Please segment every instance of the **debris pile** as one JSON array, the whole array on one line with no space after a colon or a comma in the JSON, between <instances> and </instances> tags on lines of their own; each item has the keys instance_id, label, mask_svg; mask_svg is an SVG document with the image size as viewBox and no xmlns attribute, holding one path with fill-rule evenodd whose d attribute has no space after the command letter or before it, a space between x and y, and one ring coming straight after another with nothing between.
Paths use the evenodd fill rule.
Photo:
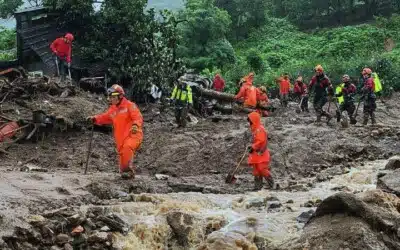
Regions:
<instances>
[{"instance_id":1,"label":"debris pile","mask_svg":"<svg viewBox=\"0 0 400 250\"><path fill-rule=\"evenodd\" d=\"M16 227L13 235L4 236L3 239L9 249L59 249L63 247L63 249L111 249L113 242L112 232L118 232L125 235L130 229L128 223L120 216L115 214L103 207L96 207L88 208L86 212L79 211L78 209L70 207L63 208L47 212L42 215L35 215L28 217L26 225Z\"/></svg>"}]
</instances>

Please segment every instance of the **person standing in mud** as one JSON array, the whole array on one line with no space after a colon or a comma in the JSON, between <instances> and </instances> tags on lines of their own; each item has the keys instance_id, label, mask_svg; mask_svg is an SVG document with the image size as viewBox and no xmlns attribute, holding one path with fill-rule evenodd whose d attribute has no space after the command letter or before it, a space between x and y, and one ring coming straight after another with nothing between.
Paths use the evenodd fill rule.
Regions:
<instances>
[{"instance_id":1,"label":"person standing in mud","mask_svg":"<svg viewBox=\"0 0 400 250\"><path fill-rule=\"evenodd\" d=\"M376 124L376 118L375 116L376 104L375 85L374 80L372 76L372 70L368 68L364 68L363 71L364 85L361 92L362 92L362 98L364 101L364 107L363 114L364 118L363 121L363 125L367 125L368 123L369 117L371 117L371 122L372 124Z\"/></svg>"},{"instance_id":2,"label":"person standing in mud","mask_svg":"<svg viewBox=\"0 0 400 250\"><path fill-rule=\"evenodd\" d=\"M58 38L51 43L50 48L53 53L56 57L55 58L57 65L58 68L56 73L59 72L59 76L61 77L61 81L62 83L65 81L66 77L65 67L68 66L68 69L69 68L71 64L72 44L74 37L71 33L68 33L63 37Z\"/></svg>"},{"instance_id":3,"label":"person standing in mud","mask_svg":"<svg viewBox=\"0 0 400 250\"><path fill-rule=\"evenodd\" d=\"M270 158L270 154L268 148L268 135L266 130L261 123L261 115L257 112L253 112L248 115L248 122L249 122L252 134L252 144L248 146L249 154L248 159L248 163L253 169L254 180L255 182L254 190L261 190L263 185L263 179L266 180L270 188L274 188L274 182L269 169Z\"/></svg>"},{"instance_id":4,"label":"person standing in mud","mask_svg":"<svg viewBox=\"0 0 400 250\"><path fill-rule=\"evenodd\" d=\"M330 114L323 110L324 105L328 102L328 94L331 98L333 95L333 88L331 83L329 79L325 74L322 66L318 64L315 68L316 74L312 78L309 85L310 92L314 89L314 96L313 105L317 115L317 123L320 123L322 116L327 117L327 124L333 118Z\"/></svg>"},{"instance_id":5,"label":"person standing in mud","mask_svg":"<svg viewBox=\"0 0 400 250\"><path fill-rule=\"evenodd\" d=\"M301 111L305 112L309 112L308 105L308 92L306 84L303 81L303 80L302 76L299 76L296 80L294 87L294 93L298 99L301 110Z\"/></svg>"},{"instance_id":6,"label":"person standing in mud","mask_svg":"<svg viewBox=\"0 0 400 250\"><path fill-rule=\"evenodd\" d=\"M280 96L281 104L283 107L287 107L289 99L290 86L290 82L288 74L285 73L283 76L278 79Z\"/></svg>"},{"instance_id":7,"label":"person standing in mud","mask_svg":"<svg viewBox=\"0 0 400 250\"><path fill-rule=\"evenodd\" d=\"M339 108L340 108L338 116L338 121L340 121L341 116L340 114L345 111L347 111L349 117L352 124L355 124L354 112L355 110L355 104L356 86L350 82L350 76L346 74L342 77L343 83L336 88L336 95L334 95L338 98Z\"/></svg>"},{"instance_id":8,"label":"person standing in mud","mask_svg":"<svg viewBox=\"0 0 400 250\"><path fill-rule=\"evenodd\" d=\"M173 102L175 106L175 116L178 127L186 127L186 122L187 118L188 110L193 104L192 91L191 87L181 79L179 79L177 84L174 88L170 99L171 99L172 104Z\"/></svg>"},{"instance_id":9,"label":"person standing in mud","mask_svg":"<svg viewBox=\"0 0 400 250\"><path fill-rule=\"evenodd\" d=\"M130 179L135 179L135 168L133 165L133 159L137 150L139 149L143 139L143 133L142 129L143 125L143 117L137 105L126 98L125 93L122 87L114 83L107 91L108 99L111 104L110 108L104 113L94 116L88 117L88 120L98 125L107 125L112 124L113 126L114 136L118 153L119 153L120 165L120 171L122 178Z\"/></svg>"}]
</instances>

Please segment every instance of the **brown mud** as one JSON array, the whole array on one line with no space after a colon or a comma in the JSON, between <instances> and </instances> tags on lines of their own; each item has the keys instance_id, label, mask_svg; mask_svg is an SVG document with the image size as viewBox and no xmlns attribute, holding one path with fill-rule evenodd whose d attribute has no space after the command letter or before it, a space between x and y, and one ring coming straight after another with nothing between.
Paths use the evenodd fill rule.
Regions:
<instances>
[{"instance_id":1,"label":"brown mud","mask_svg":"<svg viewBox=\"0 0 400 250\"><path fill-rule=\"evenodd\" d=\"M96 127L93 140L93 149L89 163L89 174L83 175L90 133L89 125L85 121L85 117L98 113L106 109L107 105L103 96L82 91L74 88L67 97L60 97L60 92L36 88L31 96L17 95L0 105L2 114L13 119L30 119L32 111L39 109L61 121L51 131L33 141L20 141L11 145L7 150L8 154L0 154L0 237L12 234L15 226L25 224L27 216L67 206L78 208L85 205L107 206L125 199L130 200L131 195L145 193L152 194L183 193L194 192L213 195L224 194L228 195L245 194L253 189L253 181L250 168L243 162L236 184L225 184L225 177L241 157L251 138L245 114L223 115L216 115L206 118L197 117L198 123L189 123L188 127L183 129L176 128L172 108L160 113L163 108L158 104L140 105L145 120L144 141L135 161L138 171L138 176L134 181L120 180L117 167L117 157L110 127L105 129ZM400 154L398 121L400 110L397 94L385 103L378 102L377 118L380 125L361 127L362 109L359 110L358 125L344 129L333 119L329 125L323 124L319 126L314 123L314 112L297 114L294 102L286 109L280 109L263 120L269 134L269 147L272 159L271 168L274 178L280 185L283 192L306 192L317 184L331 179L335 176L347 173L351 169L378 159L387 159L391 156ZM255 240L244 238L242 241L243 249L250 249ZM214 242L203 243L203 249L218 249L212 247ZM150 199L155 205L158 198ZM34 171L36 167L45 172ZM27 169L33 169L29 172L21 171Z\"/></svg>"}]
</instances>

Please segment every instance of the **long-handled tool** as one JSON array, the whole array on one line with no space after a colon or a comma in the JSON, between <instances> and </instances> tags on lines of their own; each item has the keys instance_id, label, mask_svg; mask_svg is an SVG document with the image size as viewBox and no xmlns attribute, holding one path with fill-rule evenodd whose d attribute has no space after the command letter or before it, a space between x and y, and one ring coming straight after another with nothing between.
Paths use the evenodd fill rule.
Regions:
<instances>
[{"instance_id":1,"label":"long-handled tool","mask_svg":"<svg viewBox=\"0 0 400 250\"><path fill-rule=\"evenodd\" d=\"M61 76L60 75L60 71L58 61L58 59L56 55L55 60L57 71L57 77Z\"/></svg>"},{"instance_id":2,"label":"long-handled tool","mask_svg":"<svg viewBox=\"0 0 400 250\"><path fill-rule=\"evenodd\" d=\"M237 171L241 164L245 158L248 152L247 147L243 155L233 171L230 172L227 176L225 182L229 184L234 183L234 181L237 179L234 175Z\"/></svg>"},{"instance_id":3,"label":"long-handled tool","mask_svg":"<svg viewBox=\"0 0 400 250\"><path fill-rule=\"evenodd\" d=\"M356 110L352 120L349 122L354 125L358 123L357 122L356 118L358 114L359 107L363 99L364 98L360 98L360 99L356 108Z\"/></svg>"},{"instance_id":4,"label":"long-handled tool","mask_svg":"<svg viewBox=\"0 0 400 250\"><path fill-rule=\"evenodd\" d=\"M304 99L304 95L301 99L299 104L296 110L296 113L301 113L302 109L301 107Z\"/></svg>"},{"instance_id":5,"label":"long-handled tool","mask_svg":"<svg viewBox=\"0 0 400 250\"><path fill-rule=\"evenodd\" d=\"M89 162L90 157L92 149L92 143L94 135L94 126L92 125L91 131L90 138L88 146L88 151L86 159L86 163L85 170L84 174L86 175L87 173Z\"/></svg>"},{"instance_id":6,"label":"long-handled tool","mask_svg":"<svg viewBox=\"0 0 400 250\"><path fill-rule=\"evenodd\" d=\"M68 72L70 83L71 86L72 84L72 79L71 74L70 65L68 65Z\"/></svg>"}]
</instances>

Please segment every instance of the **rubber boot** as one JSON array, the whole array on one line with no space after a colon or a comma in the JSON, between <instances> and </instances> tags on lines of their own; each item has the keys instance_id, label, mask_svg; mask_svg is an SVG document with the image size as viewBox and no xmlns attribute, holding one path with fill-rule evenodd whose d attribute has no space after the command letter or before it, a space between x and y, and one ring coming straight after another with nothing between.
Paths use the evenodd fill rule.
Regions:
<instances>
[{"instance_id":1,"label":"rubber boot","mask_svg":"<svg viewBox=\"0 0 400 250\"><path fill-rule=\"evenodd\" d=\"M317 118L316 123L320 123L321 121L321 115L319 114L317 114Z\"/></svg>"},{"instance_id":2,"label":"rubber boot","mask_svg":"<svg viewBox=\"0 0 400 250\"><path fill-rule=\"evenodd\" d=\"M371 121L372 125L375 125L376 123L376 117L374 112L372 112L371 115Z\"/></svg>"},{"instance_id":3,"label":"rubber boot","mask_svg":"<svg viewBox=\"0 0 400 250\"><path fill-rule=\"evenodd\" d=\"M368 123L368 115L369 114L365 113L363 119L363 124L365 127Z\"/></svg>"},{"instance_id":4,"label":"rubber boot","mask_svg":"<svg viewBox=\"0 0 400 250\"><path fill-rule=\"evenodd\" d=\"M262 189L263 185L263 178L261 177L255 176L254 179L254 189L252 190L257 191L258 191Z\"/></svg>"},{"instance_id":5,"label":"rubber boot","mask_svg":"<svg viewBox=\"0 0 400 250\"><path fill-rule=\"evenodd\" d=\"M274 180L273 180L272 176L268 176L270 177L265 177L265 178L267 182L269 190L270 189L276 189Z\"/></svg>"}]
</instances>

